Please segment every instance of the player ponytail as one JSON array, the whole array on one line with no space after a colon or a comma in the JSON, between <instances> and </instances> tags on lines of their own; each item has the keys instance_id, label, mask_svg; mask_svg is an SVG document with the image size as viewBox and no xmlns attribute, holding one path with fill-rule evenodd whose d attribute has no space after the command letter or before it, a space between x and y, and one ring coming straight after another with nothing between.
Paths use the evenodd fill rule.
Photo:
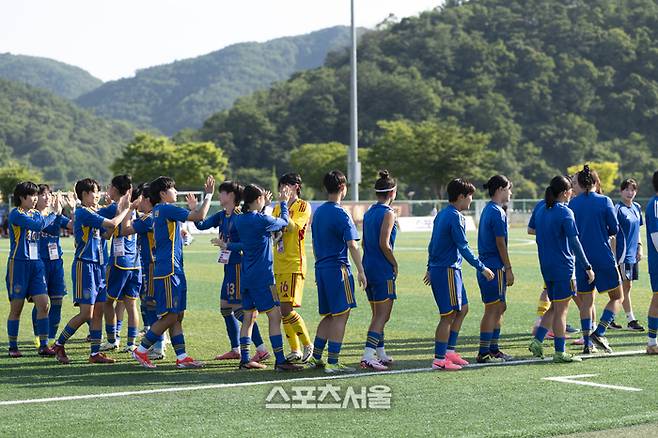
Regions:
<instances>
[{"instance_id":1,"label":"player ponytail","mask_svg":"<svg viewBox=\"0 0 658 438\"><path fill-rule=\"evenodd\" d=\"M557 200L561 193L570 189L571 185L569 179L563 176L556 176L551 180L550 185L546 188L545 193L545 201L547 208L552 208L557 202Z\"/></svg>"},{"instance_id":2,"label":"player ponytail","mask_svg":"<svg viewBox=\"0 0 658 438\"><path fill-rule=\"evenodd\" d=\"M483 186L483 188L488 191L489 197L493 197L499 188L506 188L511 186L511 182L506 176L502 175L493 175Z\"/></svg>"},{"instance_id":3,"label":"player ponytail","mask_svg":"<svg viewBox=\"0 0 658 438\"><path fill-rule=\"evenodd\" d=\"M577 173L577 179L578 183L582 188L586 194L594 188L600 194L600 179L597 173L587 164L585 164L582 170Z\"/></svg>"},{"instance_id":4,"label":"player ponytail","mask_svg":"<svg viewBox=\"0 0 658 438\"><path fill-rule=\"evenodd\" d=\"M341 171L337 170L333 170L324 175L323 184L329 195L338 193L343 189L341 188L347 184L347 179L345 175Z\"/></svg>"},{"instance_id":5,"label":"player ponytail","mask_svg":"<svg viewBox=\"0 0 658 438\"><path fill-rule=\"evenodd\" d=\"M250 184L244 187L243 193L243 197L245 206L247 210L250 210L250 205L261 197L265 195L265 191L259 186L255 184Z\"/></svg>"},{"instance_id":6,"label":"player ponytail","mask_svg":"<svg viewBox=\"0 0 658 438\"><path fill-rule=\"evenodd\" d=\"M374 186L377 198L381 198L386 199L392 192L396 191L397 185L395 179L390 176L388 170L384 169L379 171L379 177L376 181Z\"/></svg>"}]
</instances>

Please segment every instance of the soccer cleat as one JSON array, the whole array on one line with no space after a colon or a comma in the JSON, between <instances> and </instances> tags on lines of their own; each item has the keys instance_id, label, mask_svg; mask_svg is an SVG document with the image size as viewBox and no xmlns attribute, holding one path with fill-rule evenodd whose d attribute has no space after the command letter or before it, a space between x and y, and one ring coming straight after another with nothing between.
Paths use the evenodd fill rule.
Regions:
<instances>
[{"instance_id":1,"label":"soccer cleat","mask_svg":"<svg viewBox=\"0 0 658 438\"><path fill-rule=\"evenodd\" d=\"M504 362L504 359L493 356L490 352L485 354L479 354L476 358L476 362L479 363L500 363Z\"/></svg>"},{"instance_id":2,"label":"soccer cleat","mask_svg":"<svg viewBox=\"0 0 658 438\"><path fill-rule=\"evenodd\" d=\"M499 350L495 352L490 351L489 353L491 357L493 357L501 359L506 362L509 361L513 360L513 357L510 355L505 353L500 350Z\"/></svg>"},{"instance_id":3,"label":"soccer cleat","mask_svg":"<svg viewBox=\"0 0 658 438\"><path fill-rule=\"evenodd\" d=\"M386 366L390 366L389 367L394 364L394 359L386 354L386 353L382 354L378 354L378 358L380 363Z\"/></svg>"},{"instance_id":4,"label":"soccer cleat","mask_svg":"<svg viewBox=\"0 0 658 438\"><path fill-rule=\"evenodd\" d=\"M243 362L241 361L239 365L239 369L251 370L254 369L263 369L267 368L267 365L263 364L260 363L252 360L253 361Z\"/></svg>"},{"instance_id":5,"label":"soccer cleat","mask_svg":"<svg viewBox=\"0 0 658 438\"><path fill-rule=\"evenodd\" d=\"M543 349L543 344L536 339L533 339L529 346L528 345L528 350L532 353L534 357L540 358L544 359Z\"/></svg>"},{"instance_id":6,"label":"soccer cleat","mask_svg":"<svg viewBox=\"0 0 658 438\"><path fill-rule=\"evenodd\" d=\"M311 345L304 346L301 361L303 363L307 363L312 356L313 354L314 348L313 344L309 344Z\"/></svg>"},{"instance_id":7,"label":"soccer cleat","mask_svg":"<svg viewBox=\"0 0 658 438\"><path fill-rule=\"evenodd\" d=\"M119 342L118 340L113 343L109 342L105 342L101 344L100 349L101 352L114 350L118 348L119 346Z\"/></svg>"},{"instance_id":8,"label":"soccer cleat","mask_svg":"<svg viewBox=\"0 0 658 438\"><path fill-rule=\"evenodd\" d=\"M615 321L611 321L609 325L609 329L620 330L622 329L622 326Z\"/></svg>"},{"instance_id":9,"label":"soccer cleat","mask_svg":"<svg viewBox=\"0 0 658 438\"><path fill-rule=\"evenodd\" d=\"M161 360L165 358L165 354L163 350L157 349L152 349L148 351L148 358L151 360Z\"/></svg>"},{"instance_id":10,"label":"soccer cleat","mask_svg":"<svg viewBox=\"0 0 658 438\"><path fill-rule=\"evenodd\" d=\"M598 353L598 349L592 344L584 347L582 353L582 355L587 355L594 354Z\"/></svg>"},{"instance_id":11,"label":"soccer cleat","mask_svg":"<svg viewBox=\"0 0 658 438\"><path fill-rule=\"evenodd\" d=\"M435 358L432 363L432 369L436 370L440 370L453 371L461 370L463 368L459 365L455 364L449 360L445 359L439 359Z\"/></svg>"},{"instance_id":12,"label":"soccer cleat","mask_svg":"<svg viewBox=\"0 0 658 438\"><path fill-rule=\"evenodd\" d=\"M51 348L47 346L42 346L44 347L39 347L38 351L38 355L42 357L52 357L56 355L55 351Z\"/></svg>"},{"instance_id":13,"label":"soccer cleat","mask_svg":"<svg viewBox=\"0 0 658 438\"><path fill-rule=\"evenodd\" d=\"M287 356L286 357L286 361L290 363L297 362L301 361L302 357L302 355L301 353L297 351L293 351Z\"/></svg>"},{"instance_id":14,"label":"soccer cleat","mask_svg":"<svg viewBox=\"0 0 658 438\"><path fill-rule=\"evenodd\" d=\"M612 353L613 351L609 344L609 343L606 337L597 335L596 333L591 333L590 338L593 344L598 347L602 349L605 353Z\"/></svg>"},{"instance_id":15,"label":"soccer cleat","mask_svg":"<svg viewBox=\"0 0 658 438\"><path fill-rule=\"evenodd\" d=\"M326 366L325 362L321 359L317 359L312 356L308 359L307 363L311 368L315 368L320 369L318 368L323 368Z\"/></svg>"},{"instance_id":16,"label":"soccer cleat","mask_svg":"<svg viewBox=\"0 0 658 438\"><path fill-rule=\"evenodd\" d=\"M191 369L202 368L204 367L204 363L193 359L192 357L188 356L186 358L181 360L177 359L176 362L176 367L180 369Z\"/></svg>"},{"instance_id":17,"label":"soccer cleat","mask_svg":"<svg viewBox=\"0 0 658 438\"><path fill-rule=\"evenodd\" d=\"M133 358L138 361L139 364L144 367L149 369L156 368L156 367L150 360L147 352L142 353L137 349L131 353Z\"/></svg>"},{"instance_id":18,"label":"soccer cleat","mask_svg":"<svg viewBox=\"0 0 658 438\"><path fill-rule=\"evenodd\" d=\"M11 358L18 358L22 357L22 354L18 348L12 349L11 347L8 352L8 356Z\"/></svg>"},{"instance_id":19,"label":"soccer cleat","mask_svg":"<svg viewBox=\"0 0 658 438\"><path fill-rule=\"evenodd\" d=\"M376 371L384 371L388 370L388 367L382 364L378 359L373 359L375 358L369 359L363 358L360 363L360 368L364 369L368 369Z\"/></svg>"},{"instance_id":20,"label":"soccer cleat","mask_svg":"<svg viewBox=\"0 0 658 438\"><path fill-rule=\"evenodd\" d=\"M40 340L39 336L35 336L34 339L34 345L36 349L37 347L37 350L40 346Z\"/></svg>"},{"instance_id":21,"label":"soccer cleat","mask_svg":"<svg viewBox=\"0 0 658 438\"><path fill-rule=\"evenodd\" d=\"M465 366L469 364L469 362L463 359L457 352L446 353L446 359L455 364L461 366Z\"/></svg>"},{"instance_id":22,"label":"soccer cleat","mask_svg":"<svg viewBox=\"0 0 658 438\"><path fill-rule=\"evenodd\" d=\"M576 333L580 331L580 330L574 327L569 324L567 324L566 327L566 332L569 333Z\"/></svg>"},{"instance_id":23,"label":"soccer cleat","mask_svg":"<svg viewBox=\"0 0 658 438\"><path fill-rule=\"evenodd\" d=\"M241 358L240 353L232 350L231 350L227 352L226 353L215 356L214 360L237 360Z\"/></svg>"},{"instance_id":24,"label":"soccer cleat","mask_svg":"<svg viewBox=\"0 0 658 438\"><path fill-rule=\"evenodd\" d=\"M634 331L643 332L646 330L645 329L642 325L641 326L637 320L632 320L634 321L630 321L627 326L628 329Z\"/></svg>"},{"instance_id":25,"label":"soccer cleat","mask_svg":"<svg viewBox=\"0 0 658 438\"><path fill-rule=\"evenodd\" d=\"M553 362L556 363L563 363L582 362L582 359L580 357L572 355L572 354L564 352L555 352L553 356Z\"/></svg>"},{"instance_id":26,"label":"soccer cleat","mask_svg":"<svg viewBox=\"0 0 658 438\"><path fill-rule=\"evenodd\" d=\"M126 345L121 351L125 353L129 353L135 350L137 348L134 344L132 345Z\"/></svg>"},{"instance_id":27,"label":"soccer cleat","mask_svg":"<svg viewBox=\"0 0 658 438\"><path fill-rule=\"evenodd\" d=\"M270 357L270 353L267 351L257 351L255 355L251 358L251 361L257 362L261 362L266 360Z\"/></svg>"},{"instance_id":28,"label":"soccer cleat","mask_svg":"<svg viewBox=\"0 0 658 438\"><path fill-rule=\"evenodd\" d=\"M657 355L658 353L658 345L648 345L646 348L646 353L649 355Z\"/></svg>"},{"instance_id":29,"label":"soccer cleat","mask_svg":"<svg viewBox=\"0 0 658 438\"><path fill-rule=\"evenodd\" d=\"M573 345L577 345L579 346L584 345L584 339L583 337L579 337L581 338L575 340L570 344Z\"/></svg>"},{"instance_id":30,"label":"soccer cleat","mask_svg":"<svg viewBox=\"0 0 658 438\"><path fill-rule=\"evenodd\" d=\"M89 363L104 364L106 364L115 363L115 359L107 357L104 353L97 353L97 354L89 356Z\"/></svg>"},{"instance_id":31,"label":"soccer cleat","mask_svg":"<svg viewBox=\"0 0 658 438\"><path fill-rule=\"evenodd\" d=\"M60 345L56 343L55 343L53 347L54 353L55 351L55 356L57 361L62 364L69 364L70 360L66 354L64 345Z\"/></svg>"},{"instance_id":32,"label":"soccer cleat","mask_svg":"<svg viewBox=\"0 0 658 438\"><path fill-rule=\"evenodd\" d=\"M327 363L324 368L325 373L329 374L344 373L348 373L356 371L356 369L351 367L346 366L341 363L331 364Z\"/></svg>"},{"instance_id":33,"label":"soccer cleat","mask_svg":"<svg viewBox=\"0 0 658 438\"><path fill-rule=\"evenodd\" d=\"M296 364L291 363L287 361L284 362L275 364L275 371L290 372L294 372L303 370L304 368L302 365Z\"/></svg>"}]
</instances>

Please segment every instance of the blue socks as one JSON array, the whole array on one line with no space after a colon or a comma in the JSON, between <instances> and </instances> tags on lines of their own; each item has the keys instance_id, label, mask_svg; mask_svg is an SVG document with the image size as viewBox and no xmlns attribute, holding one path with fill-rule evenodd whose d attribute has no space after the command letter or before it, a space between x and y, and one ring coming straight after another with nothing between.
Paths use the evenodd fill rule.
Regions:
<instances>
[{"instance_id":1,"label":"blue socks","mask_svg":"<svg viewBox=\"0 0 658 438\"><path fill-rule=\"evenodd\" d=\"M313 358L319 361L322 357L323 351L327 343L327 340L316 336L314 341L314 345Z\"/></svg>"},{"instance_id":2,"label":"blue socks","mask_svg":"<svg viewBox=\"0 0 658 438\"><path fill-rule=\"evenodd\" d=\"M241 362L245 363L250 361L249 360L250 358L249 354L249 350L251 342L251 338L249 337L240 337L239 341L240 345Z\"/></svg>"},{"instance_id":3,"label":"blue socks","mask_svg":"<svg viewBox=\"0 0 658 438\"><path fill-rule=\"evenodd\" d=\"M174 349L176 355L178 356L183 355L186 353L185 342L183 333L171 337L171 342Z\"/></svg>"},{"instance_id":4,"label":"blue socks","mask_svg":"<svg viewBox=\"0 0 658 438\"><path fill-rule=\"evenodd\" d=\"M380 338L380 334L376 332L368 331L367 334L367 339L365 345L366 348L370 348L375 349L379 346Z\"/></svg>"},{"instance_id":5,"label":"blue socks","mask_svg":"<svg viewBox=\"0 0 658 438\"><path fill-rule=\"evenodd\" d=\"M57 332L61 321L62 303L62 299L60 298L55 299L51 298L51 304L48 317L49 317L49 327L48 338L53 339L57 336Z\"/></svg>"},{"instance_id":6,"label":"blue socks","mask_svg":"<svg viewBox=\"0 0 658 438\"><path fill-rule=\"evenodd\" d=\"M490 346L491 340L493 333L491 332L482 332L480 333L480 337L479 352L478 350L479 355L483 355L487 354L490 350Z\"/></svg>"},{"instance_id":7,"label":"blue socks","mask_svg":"<svg viewBox=\"0 0 658 438\"><path fill-rule=\"evenodd\" d=\"M538 326L535 335L535 339L539 341L539 342L543 342L548 332L548 329L542 326Z\"/></svg>"},{"instance_id":8,"label":"blue socks","mask_svg":"<svg viewBox=\"0 0 658 438\"><path fill-rule=\"evenodd\" d=\"M232 308L228 307L229 308L221 308L221 313L224 319L228 336L231 344L231 348L237 348L239 345L239 322L233 313Z\"/></svg>"},{"instance_id":9,"label":"blue socks","mask_svg":"<svg viewBox=\"0 0 658 438\"><path fill-rule=\"evenodd\" d=\"M498 344L501 330L499 326L498 328L495 328L492 334L492 336L490 346L490 351L496 354L499 350L499 346Z\"/></svg>"},{"instance_id":10,"label":"blue socks","mask_svg":"<svg viewBox=\"0 0 658 438\"><path fill-rule=\"evenodd\" d=\"M562 354L565 350L566 337L557 337L557 335L554 339L554 344L556 353L557 352L562 352Z\"/></svg>"},{"instance_id":11,"label":"blue socks","mask_svg":"<svg viewBox=\"0 0 658 438\"><path fill-rule=\"evenodd\" d=\"M343 343L329 341L328 344L328 363L331 364L337 364L338 362L340 352L342 344Z\"/></svg>"},{"instance_id":12,"label":"blue socks","mask_svg":"<svg viewBox=\"0 0 658 438\"><path fill-rule=\"evenodd\" d=\"M440 360L444 360L446 355L447 347L448 344L444 342L435 341L435 358Z\"/></svg>"},{"instance_id":13,"label":"blue socks","mask_svg":"<svg viewBox=\"0 0 658 438\"><path fill-rule=\"evenodd\" d=\"M49 327L49 319L47 316L46 318L38 319L36 321L37 332L39 337L40 347L45 347L47 346Z\"/></svg>"},{"instance_id":14,"label":"blue socks","mask_svg":"<svg viewBox=\"0 0 658 438\"><path fill-rule=\"evenodd\" d=\"M67 324L60 335L56 342L60 345L65 345L65 344L69 338L75 334L76 330Z\"/></svg>"},{"instance_id":15,"label":"blue socks","mask_svg":"<svg viewBox=\"0 0 658 438\"><path fill-rule=\"evenodd\" d=\"M93 355L98 354L100 350L100 346L102 335L102 330L90 330L91 348L91 355Z\"/></svg>"},{"instance_id":16,"label":"blue socks","mask_svg":"<svg viewBox=\"0 0 658 438\"><path fill-rule=\"evenodd\" d=\"M14 350L18 350L18 345L17 341L19 329L20 320L7 320L7 332L9 340L9 349Z\"/></svg>"},{"instance_id":17,"label":"blue socks","mask_svg":"<svg viewBox=\"0 0 658 438\"><path fill-rule=\"evenodd\" d=\"M591 327L591 321L590 317L585 319L581 319L581 328L582 334L584 341L584 346L589 346L590 342L589 338Z\"/></svg>"},{"instance_id":18,"label":"blue socks","mask_svg":"<svg viewBox=\"0 0 658 438\"><path fill-rule=\"evenodd\" d=\"M450 351L454 351L456 347L458 338L459 332L454 331L450 331L450 333L447 345L447 350Z\"/></svg>"},{"instance_id":19,"label":"blue socks","mask_svg":"<svg viewBox=\"0 0 658 438\"><path fill-rule=\"evenodd\" d=\"M614 313L608 309L604 309L603 313L600 319L600 321L594 333L599 336L604 336L605 333L611 322L614 318Z\"/></svg>"},{"instance_id":20,"label":"blue socks","mask_svg":"<svg viewBox=\"0 0 658 438\"><path fill-rule=\"evenodd\" d=\"M275 357L276 363L279 364L285 363L286 359L283 352L283 339L281 334L275 335L270 336L270 340Z\"/></svg>"}]
</instances>

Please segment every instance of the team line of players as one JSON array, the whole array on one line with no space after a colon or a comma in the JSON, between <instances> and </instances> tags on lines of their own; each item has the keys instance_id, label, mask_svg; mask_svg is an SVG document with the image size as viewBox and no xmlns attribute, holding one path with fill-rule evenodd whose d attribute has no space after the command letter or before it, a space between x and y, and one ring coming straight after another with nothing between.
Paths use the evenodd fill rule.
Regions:
<instances>
[{"instance_id":1,"label":"team line of players","mask_svg":"<svg viewBox=\"0 0 658 438\"><path fill-rule=\"evenodd\" d=\"M279 199L271 216L263 212L272 195L256 185L241 186L228 180L218 187L222 211L206 218L215 189L214 178L207 178L203 202L188 194L188 209L176 206L175 181L165 176L133 189L129 175L116 176L107 191L112 203L99 209L100 185L93 179L79 180L74 189L80 205L75 208L72 222L76 245L72 271L74 304L80 309L56 338L65 290L58 230L72 225L61 213L62 203L74 204L50 193L49 187L26 182L17 185L10 215L10 252L7 275L10 309L7 326L10 356L19 357L18 324L25 299L34 301L33 322L41 356L55 356L60 363L70 363L64 344L84 324L88 322L92 364L115 362L101 351L118 347L118 306L124 306L128 317L127 349L142 366L154 368L153 359L163 358L163 335L168 331L179 368L196 368L204 365L186 354L182 323L187 301L187 284L184 270L181 225L190 220L200 229L219 228L219 236L211 241L220 248L219 262L225 266L219 303L232 349L215 359L240 359L240 369L261 369L269 356L255 319L259 313L267 314L270 340L277 371L297 371L305 364L333 373L353 370L338 361L350 310L356 306L355 285L348 254L356 267L358 284L365 289L373 312L360 367L384 371L394 362L384 349L384 330L396 298L397 261L393 251L398 227L391 204L396 196L396 181L383 170L374 187L378 200L363 216L363 261L358 247L359 235L350 215L339 205L347 193L347 180L340 171L331 171L323 179L329 200L316 209L311 224L320 320L313 342L301 315L295 310L301 306L306 268L304 241L311 214L310 204L300 199L302 180L293 172L279 178ZM580 309L585 355L599 348L612 351L604 335L621 305L622 292L637 275L642 215L632 196L615 209L610 199L596 193L597 175L586 166L574 179L580 193L572 200L572 182L564 177L555 177L530 219L529 232L537 235L539 260L548 300L529 349L534 355L543 357L542 342L552 328L555 341L554 362L573 362L580 358L565 352L566 313L573 296ZM512 182L498 174L484 185L491 199L482 212L478 232L478 258L472 253L466 240L464 211L470 206L476 188L466 180L456 178L446 186L450 204L436 216L429 248L428 269L423 281L431 287L441 316L435 335L434 369L456 370L469 363L455 351L460 330L469 307L461 272L462 256L475 268L485 310L481 323L480 346L476 360L482 363L512 360L498 348L502 317L506 309L506 289L515 282L508 250L508 223L505 207L511 196ZM648 354L657 354L658 302L655 292L649 312ZM658 241L657 199L653 197L646 211L648 237ZM593 328L594 288L611 297L597 327ZM658 290L658 260L654 240L649 240L649 264L653 291ZM145 332L137 346L139 311L136 302L141 298ZM286 357L283 351L282 325L292 352ZM103 316L108 341L101 345ZM658 192L658 171L653 180ZM257 353L249 354L252 341Z\"/></svg>"}]
</instances>

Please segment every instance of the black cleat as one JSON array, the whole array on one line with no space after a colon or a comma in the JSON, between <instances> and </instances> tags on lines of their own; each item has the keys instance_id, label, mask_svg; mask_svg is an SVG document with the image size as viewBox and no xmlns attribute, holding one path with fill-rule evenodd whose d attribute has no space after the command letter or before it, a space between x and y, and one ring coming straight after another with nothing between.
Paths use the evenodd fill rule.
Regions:
<instances>
[{"instance_id":1,"label":"black cleat","mask_svg":"<svg viewBox=\"0 0 658 438\"><path fill-rule=\"evenodd\" d=\"M641 326L637 320L632 320L634 321L630 321L627 326L629 330L641 332L643 332L646 330L645 329L642 325Z\"/></svg>"},{"instance_id":2,"label":"black cleat","mask_svg":"<svg viewBox=\"0 0 658 438\"><path fill-rule=\"evenodd\" d=\"M590 333L590 339L594 345L600 348L606 353L612 353L612 350L610 346L606 337L597 335L596 333L592 333L591 335Z\"/></svg>"},{"instance_id":3,"label":"black cleat","mask_svg":"<svg viewBox=\"0 0 658 438\"><path fill-rule=\"evenodd\" d=\"M623 328L622 326L615 321L611 321L609 325L609 329L620 330Z\"/></svg>"},{"instance_id":4,"label":"black cleat","mask_svg":"<svg viewBox=\"0 0 658 438\"><path fill-rule=\"evenodd\" d=\"M582 355L589 355L598 353L598 352L597 348L593 345L589 346L586 346L583 348Z\"/></svg>"}]
</instances>

